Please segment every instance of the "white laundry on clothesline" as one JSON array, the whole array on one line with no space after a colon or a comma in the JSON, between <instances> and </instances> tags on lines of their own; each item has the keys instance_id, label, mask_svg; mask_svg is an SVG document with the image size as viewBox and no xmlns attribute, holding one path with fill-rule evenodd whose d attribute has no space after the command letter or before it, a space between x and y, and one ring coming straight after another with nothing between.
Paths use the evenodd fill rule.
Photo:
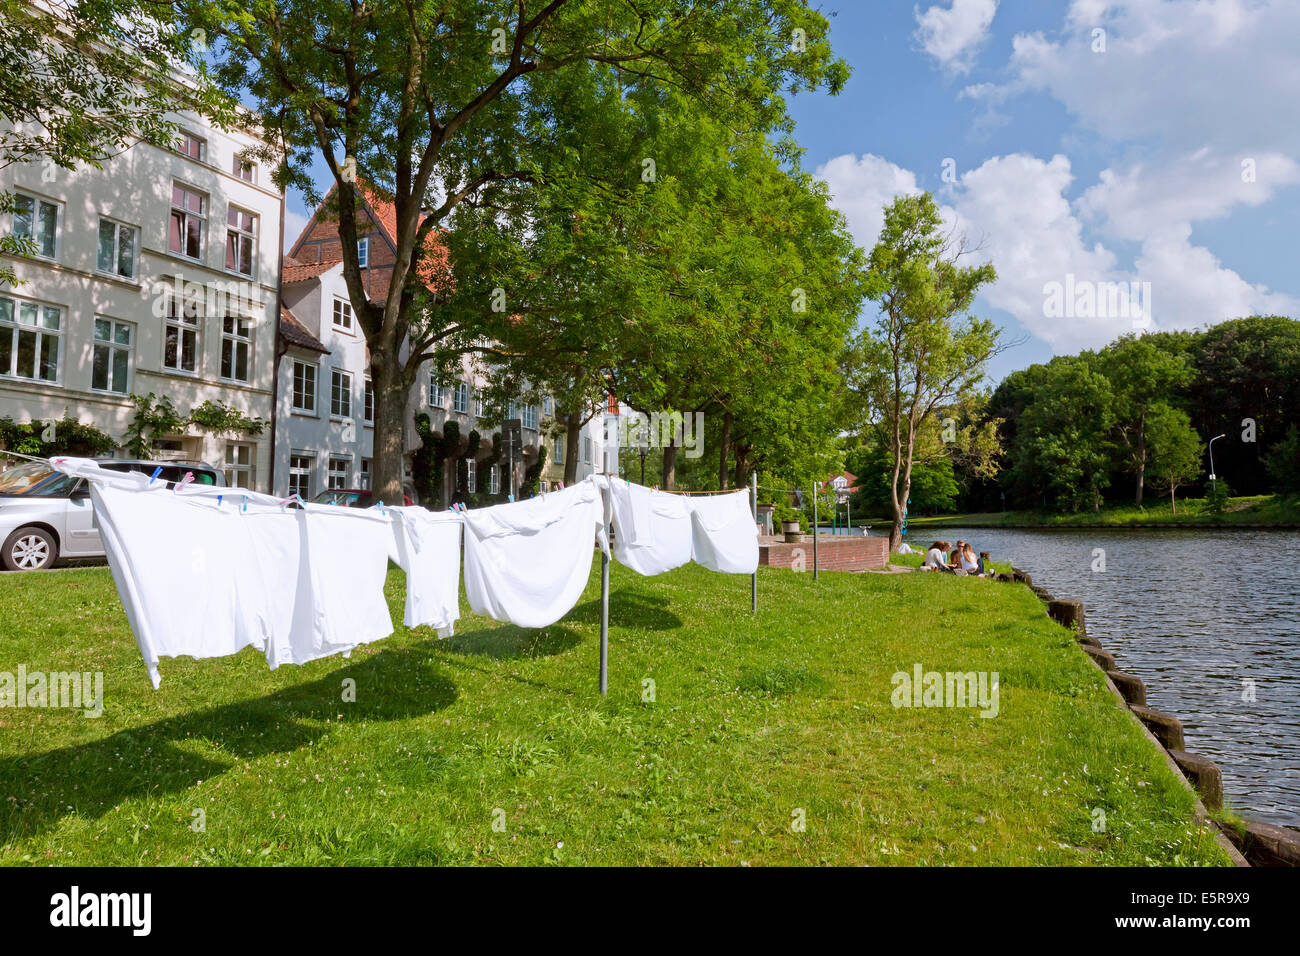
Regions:
<instances>
[{"instance_id":1,"label":"white laundry on clothesline","mask_svg":"<svg viewBox=\"0 0 1300 956\"><path fill-rule=\"evenodd\" d=\"M288 511L281 500L244 490L190 485L174 491L142 474L108 471L88 459L56 458L51 463L60 471L87 479L110 569L153 685L159 687L158 661L164 657L220 658L252 645L263 651L271 668L287 663L304 663L388 636L393 629L382 589L393 538L390 520L376 513L309 504Z\"/></svg>"},{"instance_id":2,"label":"white laundry on clothesline","mask_svg":"<svg viewBox=\"0 0 1300 956\"><path fill-rule=\"evenodd\" d=\"M655 575L688 563L692 557L693 537L690 501L685 497L655 490L614 478L603 482L611 497L612 519L615 531L614 556L622 564L643 575Z\"/></svg>"},{"instance_id":3,"label":"white laundry on clothesline","mask_svg":"<svg viewBox=\"0 0 1300 956\"><path fill-rule=\"evenodd\" d=\"M462 517L460 513L448 512L435 513L419 506L387 507L392 515L397 564L406 574L406 595L404 624L409 627L425 625L435 628L440 637L450 637L459 614L459 599Z\"/></svg>"},{"instance_id":4,"label":"white laundry on clothesline","mask_svg":"<svg viewBox=\"0 0 1300 956\"><path fill-rule=\"evenodd\" d=\"M521 501L461 512L464 523L465 589L470 606L477 613L528 628L547 627L572 610L588 582L596 541L607 554L609 545L604 530L602 497L597 482L587 479L569 487Z\"/></svg>"},{"instance_id":5,"label":"white laundry on clothesline","mask_svg":"<svg viewBox=\"0 0 1300 956\"><path fill-rule=\"evenodd\" d=\"M753 574L759 562L757 528L749 502L749 492L743 490L730 493L691 498L693 533L692 560L711 570L724 573Z\"/></svg>"}]
</instances>

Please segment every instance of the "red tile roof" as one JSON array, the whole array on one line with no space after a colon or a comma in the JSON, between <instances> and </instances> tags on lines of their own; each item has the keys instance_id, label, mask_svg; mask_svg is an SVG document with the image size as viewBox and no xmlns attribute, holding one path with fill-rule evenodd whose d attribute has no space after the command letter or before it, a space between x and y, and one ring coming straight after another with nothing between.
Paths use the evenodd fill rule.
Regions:
<instances>
[{"instance_id":1,"label":"red tile roof","mask_svg":"<svg viewBox=\"0 0 1300 956\"><path fill-rule=\"evenodd\" d=\"M438 292L451 280L447 252L440 239L441 230L431 230L425 241L426 254L421 263L421 275L431 292ZM395 203L384 197L374 186L359 178L356 184L366 206L388 242L396 248L397 221ZM287 257L284 264L284 282L304 281L320 274L331 266L342 261L341 257L317 264L303 265ZM333 184L291 248L296 251L308 236L316 222L323 221L322 214L337 191L337 184ZM292 273L300 278L290 278L291 271L295 266L305 271ZM383 267L370 267L375 272ZM387 294L387 283L382 291ZM391 275L391 266L386 269Z\"/></svg>"},{"instance_id":2,"label":"red tile roof","mask_svg":"<svg viewBox=\"0 0 1300 956\"><path fill-rule=\"evenodd\" d=\"M291 284L306 281L317 277L337 264L337 261L317 263L300 263L294 259L286 257L283 261L282 268L283 284Z\"/></svg>"},{"instance_id":3,"label":"red tile roof","mask_svg":"<svg viewBox=\"0 0 1300 956\"><path fill-rule=\"evenodd\" d=\"M279 327L280 337L289 344L324 354L329 353L330 349L326 346L289 312L287 308L281 305Z\"/></svg>"}]
</instances>

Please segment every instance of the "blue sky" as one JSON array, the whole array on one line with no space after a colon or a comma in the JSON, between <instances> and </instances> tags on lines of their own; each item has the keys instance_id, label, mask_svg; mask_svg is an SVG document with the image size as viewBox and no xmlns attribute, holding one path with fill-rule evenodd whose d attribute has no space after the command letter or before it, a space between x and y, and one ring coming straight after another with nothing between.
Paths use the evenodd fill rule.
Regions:
<instances>
[{"instance_id":1,"label":"blue sky","mask_svg":"<svg viewBox=\"0 0 1300 956\"><path fill-rule=\"evenodd\" d=\"M999 282L978 299L975 310L1029 341L996 360L992 377L1057 354L1100 345L1125 332L1154 328L1194 328L1257 311L1300 316L1295 225L1300 208L1300 5L1292 0L1076 0L1069 2L970 0L852 2L829 0L834 48L853 66L853 76L841 96L801 95L791 101L807 166L827 180L860 245L870 249L879 230L879 208L899 191L932 190L949 218L999 270ZM1064 284L1069 273L1075 286L1122 282L1137 294L1129 314L1045 314L1045 285ZM955 160L956 183L942 180L943 161Z\"/></svg>"},{"instance_id":2,"label":"blue sky","mask_svg":"<svg viewBox=\"0 0 1300 956\"><path fill-rule=\"evenodd\" d=\"M1101 345L1130 330L1200 327L1253 312L1300 316L1296 223L1300 216L1300 15L1299 0L988 0L824 0L836 52L850 62L854 74L841 95L802 94L790 100L807 166L827 181L859 244L870 250L878 235L881 210L898 192L934 191L952 228L981 245L975 256L993 261L1000 278L976 300L974 312L993 319L1024 343L995 359L991 380L1031 363ZM1081 302L1063 316L1046 305L1050 286L1097 292L1097 303L1122 282L1134 306L1119 314ZM300 196L290 195L286 242L292 243L308 214ZM941 177L950 158L956 182Z\"/></svg>"}]
</instances>

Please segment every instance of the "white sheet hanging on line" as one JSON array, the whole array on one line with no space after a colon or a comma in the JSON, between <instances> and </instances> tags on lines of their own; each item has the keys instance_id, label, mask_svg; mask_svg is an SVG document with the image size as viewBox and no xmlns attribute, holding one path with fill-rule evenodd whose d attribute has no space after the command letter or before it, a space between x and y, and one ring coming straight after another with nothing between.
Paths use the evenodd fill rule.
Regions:
<instances>
[{"instance_id":1,"label":"white sheet hanging on line","mask_svg":"<svg viewBox=\"0 0 1300 956\"><path fill-rule=\"evenodd\" d=\"M440 637L451 637L459 612L459 597L462 515L451 512L433 512L420 506L386 507L392 516L397 562L406 574L406 598L404 622L407 627L426 625L435 628Z\"/></svg>"},{"instance_id":2,"label":"white sheet hanging on line","mask_svg":"<svg viewBox=\"0 0 1300 956\"><path fill-rule=\"evenodd\" d=\"M273 669L283 664L302 664L338 653L348 654L354 647L388 637L393 633L392 619L383 590L393 544L391 520L375 511L309 504L302 508L286 510L299 545L297 553L297 586L293 594L270 595L274 623L266 647L267 664ZM266 533L255 551L264 555L281 552L288 563L295 563L291 541L283 532L274 535L279 546L272 549ZM273 530L282 523L281 515L249 515L248 527L255 531ZM291 602L292 613L285 612Z\"/></svg>"},{"instance_id":3,"label":"white sheet hanging on line","mask_svg":"<svg viewBox=\"0 0 1300 956\"><path fill-rule=\"evenodd\" d=\"M750 574L755 573L758 562L758 538L756 524L750 506L750 492L742 490L732 493L692 498L693 541L692 556L694 561L711 570L727 573Z\"/></svg>"},{"instance_id":4,"label":"white sheet hanging on line","mask_svg":"<svg viewBox=\"0 0 1300 956\"><path fill-rule=\"evenodd\" d=\"M56 458L51 463L61 471L87 478L110 569L155 689L159 686L158 660L163 657L207 658L230 655L250 645L263 650L271 667L317 659L387 636L393 628L382 590L392 538L389 521L379 515L321 505L286 510L278 499L240 489L189 486L176 492L142 474L106 471L89 459Z\"/></svg>"},{"instance_id":5,"label":"white sheet hanging on line","mask_svg":"<svg viewBox=\"0 0 1300 956\"><path fill-rule=\"evenodd\" d=\"M90 493L112 575L154 689L160 685L159 660L163 657L211 658L233 654L248 646L265 647L257 620L258 601L248 602L236 582L241 563L247 559L241 524L232 507L223 514L215 502L191 502L178 497L159 482L150 487L148 476L119 474L109 481L90 481Z\"/></svg>"},{"instance_id":6,"label":"white sheet hanging on line","mask_svg":"<svg viewBox=\"0 0 1300 956\"><path fill-rule=\"evenodd\" d=\"M693 537L690 501L683 496L654 490L611 477L604 482L611 496L612 518L615 532L614 554L619 562L643 575L655 575L683 565L692 559Z\"/></svg>"},{"instance_id":7,"label":"white sheet hanging on line","mask_svg":"<svg viewBox=\"0 0 1300 956\"><path fill-rule=\"evenodd\" d=\"M572 609L588 583L595 542L608 554L608 543L604 533L602 497L596 482L585 480L560 491L548 493L523 501L462 512L465 530L465 588L470 605L477 613L528 628L547 627Z\"/></svg>"}]
</instances>

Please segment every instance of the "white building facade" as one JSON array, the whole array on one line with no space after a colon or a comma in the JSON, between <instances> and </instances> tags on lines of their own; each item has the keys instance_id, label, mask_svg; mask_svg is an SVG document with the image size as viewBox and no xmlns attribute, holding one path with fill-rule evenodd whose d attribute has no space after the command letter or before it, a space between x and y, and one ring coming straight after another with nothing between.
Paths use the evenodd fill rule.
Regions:
<instances>
[{"instance_id":1,"label":"white building facade","mask_svg":"<svg viewBox=\"0 0 1300 956\"><path fill-rule=\"evenodd\" d=\"M71 417L101 430L124 444L134 410L130 394L167 396L183 418L206 401L220 402L267 424L259 434L214 434L191 424L173 434L153 436L156 458L204 461L225 469L228 484L269 492L272 484L271 419L273 408L282 195L270 184L270 172L245 155L260 144L250 136L215 130L197 116L175 116L183 131L174 150L140 144L105 162L102 170L86 167L73 171L28 163L0 169L0 190L15 194L17 212L0 217L0 228L33 240L35 256L5 259L20 280L16 286L0 286L0 416L23 422Z\"/></svg>"}]
</instances>

